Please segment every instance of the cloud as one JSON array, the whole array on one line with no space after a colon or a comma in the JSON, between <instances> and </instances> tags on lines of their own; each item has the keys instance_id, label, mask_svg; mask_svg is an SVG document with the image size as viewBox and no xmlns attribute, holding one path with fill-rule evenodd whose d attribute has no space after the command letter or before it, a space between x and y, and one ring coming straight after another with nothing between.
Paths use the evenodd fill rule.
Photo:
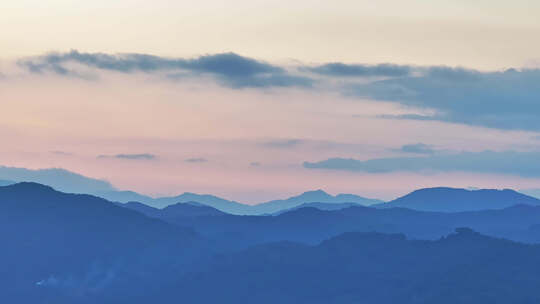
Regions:
<instances>
[{"instance_id":1,"label":"cloud","mask_svg":"<svg viewBox=\"0 0 540 304\"><path fill-rule=\"evenodd\" d=\"M417 143L415 144L410 144L404 145L399 149L397 149L398 151L406 153L425 154L432 154L435 152L431 147L431 146L421 143Z\"/></svg>"},{"instance_id":2,"label":"cloud","mask_svg":"<svg viewBox=\"0 0 540 304\"><path fill-rule=\"evenodd\" d=\"M57 150L55 151L50 151L50 153L61 156L71 156L74 154L72 153L63 151L59 151Z\"/></svg>"},{"instance_id":3,"label":"cloud","mask_svg":"<svg viewBox=\"0 0 540 304\"><path fill-rule=\"evenodd\" d=\"M262 165L260 162L252 162L251 161L250 166L254 167L258 167Z\"/></svg>"},{"instance_id":4,"label":"cloud","mask_svg":"<svg viewBox=\"0 0 540 304\"><path fill-rule=\"evenodd\" d=\"M73 50L67 53L51 53L46 55L19 60L18 64L34 73L52 72L60 75L82 77L83 73L69 67L69 63L75 63L96 69L114 71L124 73L144 72L145 73L164 72L168 73L168 78L179 79L189 76L196 76L200 74L214 75L223 85L234 88L259 87L275 87L312 86L312 80L306 77L291 75L284 68L233 53L225 53L201 56L196 58L169 58L143 54L124 54L84 53Z\"/></svg>"},{"instance_id":5,"label":"cloud","mask_svg":"<svg viewBox=\"0 0 540 304\"><path fill-rule=\"evenodd\" d=\"M395 103L418 110L430 110L431 115L408 114L402 115L381 115L380 118L448 122L506 130L540 131L540 72L540 68L512 69L501 71L481 71L457 67L400 65L389 63L373 65L333 62L315 66L301 65L294 69L290 69L233 53L225 53L205 55L193 58L172 58L143 54L120 54L86 53L73 50L66 53L51 53L41 56L26 58L18 61L19 65L33 73L53 73L70 77L90 78L87 72L81 71L80 65L94 69L127 73L158 73L164 77L178 81L190 77L211 76L222 85L234 89L249 88L298 87L306 89L325 89L364 99ZM314 74L328 76L323 79L314 80ZM349 77L346 82L336 82L331 80Z\"/></svg>"},{"instance_id":6,"label":"cloud","mask_svg":"<svg viewBox=\"0 0 540 304\"><path fill-rule=\"evenodd\" d=\"M187 158L189 159L185 159L184 161L190 163L201 163L208 162L208 160L204 158Z\"/></svg>"},{"instance_id":7,"label":"cloud","mask_svg":"<svg viewBox=\"0 0 540 304\"><path fill-rule=\"evenodd\" d=\"M540 131L540 121L537 116L540 111L540 69L527 69L519 70L511 69L500 72L483 72L461 68L439 67L430 67L426 68L417 68L417 73L411 74L407 76L375 81L367 84L358 84L350 85L345 93L375 100L395 102L413 108L434 110L435 114L429 116L410 114L394 116L386 115L379 117L391 119L433 120L500 129Z\"/></svg>"},{"instance_id":8,"label":"cloud","mask_svg":"<svg viewBox=\"0 0 540 304\"><path fill-rule=\"evenodd\" d=\"M99 155L98 158L115 158L119 159L138 160L152 160L157 159L157 156L153 154L143 153L141 154L126 154L106 155Z\"/></svg>"},{"instance_id":9,"label":"cloud","mask_svg":"<svg viewBox=\"0 0 540 304\"><path fill-rule=\"evenodd\" d=\"M378 115L377 118L387 119L404 120L412 120L429 121L433 121L437 120L435 117L427 115L411 114L406 114L394 115L385 114L381 115Z\"/></svg>"},{"instance_id":10,"label":"cloud","mask_svg":"<svg viewBox=\"0 0 540 304\"><path fill-rule=\"evenodd\" d=\"M507 151L503 152L487 151L481 152L464 152L452 154L438 154L421 157L401 157L369 159L364 161L350 158L332 158L317 162L304 162L303 167L310 169L341 170L346 171L374 173L384 173L404 171L407 172L456 172L454 171L481 173L506 174L516 175L524 177L532 177L536 178L540 177L540 152L527 152Z\"/></svg>"},{"instance_id":11,"label":"cloud","mask_svg":"<svg viewBox=\"0 0 540 304\"><path fill-rule=\"evenodd\" d=\"M363 77L384 76L399 77L409 75L413 69L409 66L390 64L367 65L359 64L346 64L335 62L312 67L303 67L302 70L328 76L345 77Z\"/></svg>"},{"instance_id":12,"label":"cloud","mask_svg":"<svg viewBox=\"0 0 540 304\"><path fill-rule=\"evenodd\" d=\"M304 140L298 139L279 139L277 140L273 140L265 142L261 144L263 147L272 148L282 148L284 149L288 148L292 148L304 143Z\"/></svg>"}]
</instances>

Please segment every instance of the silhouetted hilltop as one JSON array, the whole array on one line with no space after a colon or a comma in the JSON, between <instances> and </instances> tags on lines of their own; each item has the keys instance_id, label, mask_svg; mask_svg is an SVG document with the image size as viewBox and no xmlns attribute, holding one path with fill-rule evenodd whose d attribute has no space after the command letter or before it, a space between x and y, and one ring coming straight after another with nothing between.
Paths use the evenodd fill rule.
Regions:
<instances>
[{"instance_id":1,"label":"silhouetted hilltop","mask_svg":"<svg viewBox=\"0 0 540 304\"><path fill-rule=\"evenodd\" d=\"M222 212L217 209L204 205L194 202L186 202L184 203L179 203L167 206L162 211L162 217L170 218L179 217L186 217L209 216L219 216L227 214Z\"/></svg>"},{"instance_id":2,"label":"silhouetted hilltop","mask_svg":"<svg viewBox=\"0 0 540 304\"><path fill-rule=\"evenodd\" d=\"M241 214L250 208L250 206L233 201L230 201L213 195L203 194L197 194L187 192L177 196L171 197L158 198L154 200L154 206L159 208L163 208L169 205L180 203L195 202L209 206L220 210L224 212L236 214Z\"/></svg>"},{"instance_id":3,"label":"silhouetted hilltop","mask_svg":"<svg viewBox=\"0 0 540 304\"><path fill-rule=\"evenodd\" d=\"M285 213L294 210L304 208L315 208L321 210L328 210L326 211L334 210L338 210L360 205L356 203L327 203L314 202L310 203L305 203L295 207L289 209L281 210L273 214L277 215Z\"/></svg>"},{"instance_id":4,"label":"silhouetted hilltop","mask_svg":"<svg viewBox=\"0 0 540 304\"><path fill-rule=\"evenodd\" d=\"M128 209L119 207L110 202L94 196L78 194L68 194L56 191L50 187L34 183L20 183L0 188L0 237L1 243L0 260L2 272L0 279L0 285L6 293L1 297L8 302L19 303L41 302L38 284L67 285L84 293L113 284L113 277L129 277L141 271L158 271L164 263L175 269L188 261L188 256L193 255L190 251L198 242L198 236L191 230L168 224ZM20 298L24 296L31 297L24 301ZM171 265L168 261L175 261Z\"/></svg>"},{"instance_id":5,"label":"silhouetted hilltop","mask_svg":"<svg viewBox=\"0 0 540 304\"><path fill-rule=\"evenodd\" d=\"M509 189L501 190L486 189L478 190L471 190L452 188L439 187L437 188L429 188L416 190L404 196L390 202L374 205L374 207L381 208L386 208L401 207L425 211L448 212L470 211L492 209L501 209L520 204L536 205L540 205L540 200Z\"/></svg>"},{"instance_id":6,"label":"silhouetted hilltop","mask_svg":"<svg viewBox=\"0 0 540 304\"><path fill-rule=\"evenodd\" d=\"M141 213L152 218L157 218L166 221L180 224L184 223L186 217L218 216L227 215L229 214L222 212L217 209L195 202L176 203L168 206L162 209L155 208L138 202L130 202L123 204L118 202L118 206L124 207Z\"/></svg>"}]
</instances>

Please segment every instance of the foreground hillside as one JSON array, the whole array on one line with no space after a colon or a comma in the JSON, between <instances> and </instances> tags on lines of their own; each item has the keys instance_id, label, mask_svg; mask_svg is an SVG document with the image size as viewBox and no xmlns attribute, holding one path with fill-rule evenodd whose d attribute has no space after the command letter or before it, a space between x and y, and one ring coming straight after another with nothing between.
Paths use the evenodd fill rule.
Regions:
<instances>
[{"instance_id":1,"label":"foreground hillside","mask_svg":"<svg viewBox=\"0 0 540 304\"><path fill-rule=\"evenodd\" d=\"M169 269L183 269L180 264L188 262L202 252L193 253L193 249L201 245L196 233L191 230L167 224L127 209L119 207L102 199L87 195L67 194L55 191L49 187L32 183L21 183L0 188L0 260L2 272L0 279L2 299L12 299L11 303L33 303L34 297L41 287L50 286L69 289L78 294L87 294L105 288L117 277L138 277L141 273L151 271L163 271ZM26 296L26 302L15 300Z\"/></svg>"},{"instance_id":2,"label":"foreground hillside","mask_svg":"<svg viewBox=\"0 0 540 304\"><path fill-rule=\"evenodd\" d=\"M283 242L258 246L239 253L217 258L209 271L193 275L188 279L177 283L178 288L170 296L180 293L198 303L371 303L383 304L434 303L442 304L467 303L538 303L540 299L537 287L540 282L537 272L540 265L540 247L524 245L503 240L486 237L467 229L458 229L458 232L436 241L409 241L402 235L347 233L331 239L313 247Z\"/></svg>"}]
</instances>

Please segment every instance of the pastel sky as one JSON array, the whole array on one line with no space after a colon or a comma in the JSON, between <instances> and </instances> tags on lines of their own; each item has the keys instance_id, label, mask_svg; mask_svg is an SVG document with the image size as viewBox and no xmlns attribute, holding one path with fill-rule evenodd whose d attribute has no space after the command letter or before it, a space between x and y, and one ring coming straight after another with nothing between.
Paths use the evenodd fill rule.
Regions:
<instances>
[{"instance_id":1,"label":"pastel sky","mask_svg":"<svg viewBox=\"0 0 540 304\"><path fill-rule=\"evenodd\" d=\"M388 200L419 187L438 186L540 189L540 38L540 1L511 1L359 1L218 1L122 0L118 1L8 0L0 2L0 139L0 165L30 168L60 167L92 177L106 179L120 189L129 189L152 195L170 195L186 191L213 194L248 204L319 188L334 194L346 192Z\"/></svg>"}]
</instances>

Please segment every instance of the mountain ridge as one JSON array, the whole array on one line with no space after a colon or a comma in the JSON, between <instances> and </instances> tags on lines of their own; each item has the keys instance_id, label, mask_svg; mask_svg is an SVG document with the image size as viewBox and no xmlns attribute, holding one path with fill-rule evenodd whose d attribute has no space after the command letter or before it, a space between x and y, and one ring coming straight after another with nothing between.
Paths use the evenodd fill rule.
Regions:
<instances>
[{"instance_id":1,"label":"mountain ridge","mask_svg":"<svg viewBox=\"0 0 540 304\"><path fill-rule=\"evenodd\" d=\"M217 209L223 212L240 215L265 215L283 212L307 203L319 203L319 207L323 209L336 209L332 206L322 204L347 204L352 203L372 206L378 208L402 207L427 211L455 212L488 209L499 209L523 203L536 205L540 204L540 200L510 189L500 190L491 189L469 190L459 188L439 187L418 189L408 194L389 202L385 203L379 200L366 198L357 195L340 193L334 196L327 193L320 189L316 190L306 191L298 195L287 198L268 201L253 205L244 204L209 194L198 194L190 192L185 192L176 196L154 198L132 191L117 190L107 181L90 178L67 170L57 168L32 170L21 168L0 166L0 186L16 183L21 180L50 185L55 189L65 192L74 193L84 193L101 197L111 201L124 203L136 201L152 207L164 208L169 205L194 201ZM440 191L438 199L434 197L427 192ZM499 199L494 199L495 194L507 198ZM453 202L448 201L453 197Z\"/></svg>"},{"instance_id":2,"label":"mountain ridge","mask_svg":"<svg viewBox=\"0 0 540 304\"><path fill-rule=\"evenodd\" d=\"M372 207L381 208L403 207L422 211L451 212L469 211L493 209L501 209L520 204L536 205L540 205L540 199L535 198L510 189L484 189L472 190L459 188L443 187L428 188L418 189L394 200L389 202L375 205Z\"/></svg>"}]
</instances>

